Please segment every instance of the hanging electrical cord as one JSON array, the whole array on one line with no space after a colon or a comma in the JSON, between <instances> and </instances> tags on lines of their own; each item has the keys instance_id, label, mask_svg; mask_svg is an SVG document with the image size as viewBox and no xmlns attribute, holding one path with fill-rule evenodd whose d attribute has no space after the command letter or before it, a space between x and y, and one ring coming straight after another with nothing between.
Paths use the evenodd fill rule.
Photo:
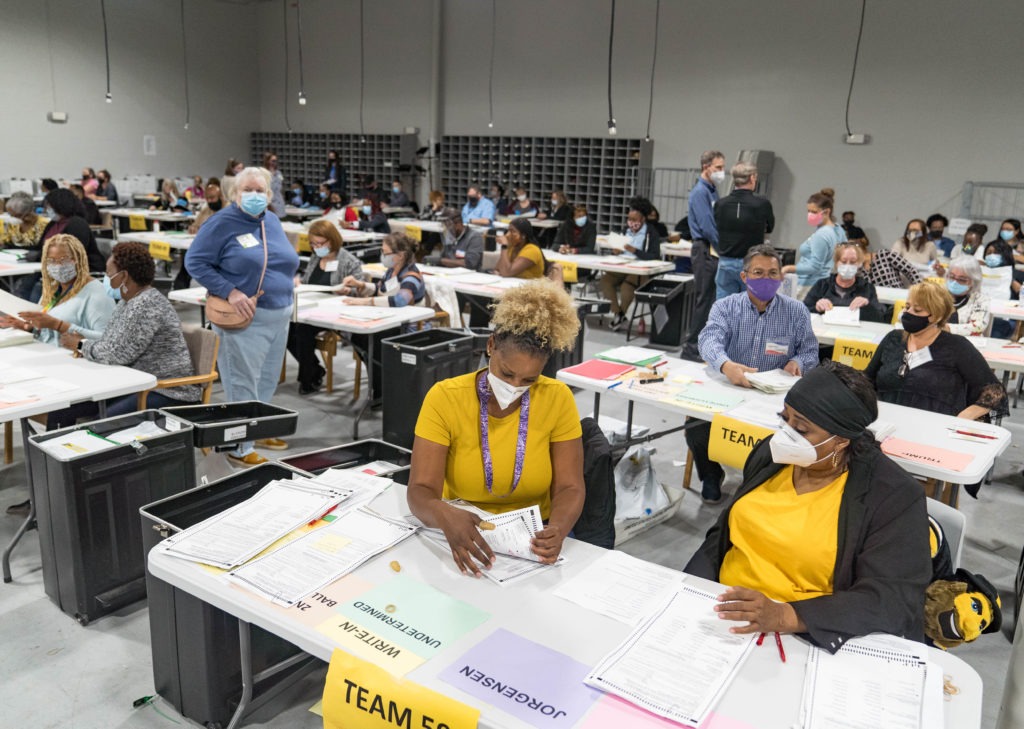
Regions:
<instances>
[{"instance_id":1,"label":"hanging electrical cord","mask_svg":"<svg viewBox=\"0 0 1024 729\"><path fill-rule=\"evenodd\" d=\"M299 74L299 86L298 103L304 106L307 102L304 92L303 42L301 18L301 5L299 0L296 0L295 4L297 20L298 50Z\"/></svg>"},{"instance_id":2,"label":"hanging electrical cord","mask_svg":"<svg viewBox=\"0 0 1024 729\"><path fill-rule=\"evenodd\" d=\"M866 0L862 0L862 5L858 32L848 94L846 102L845 117L845 124L847 135L852 135L849 119L851 100L859 57L859 53L863 31L866 7Z\"/></svg>"},{"instance_id":3,"label":"hanging electrical cord","mask_svg":"<svg viewBox=\"0 0 1024 729\"><path fill-rule=\"evenodd\" d=\"M364 0L360 0L359 26L360 44L360 84L359 107L359 123L360 127L361 143L366 143L363 118L364 106L365 65L365 55L364 12L365 14Z\"/></svg>"},{"instance_id":4,"label":"hanging electrical cord","mask_svg":"<svg viewBox=\"0 0 1024 729\"><path fill-rule=\"evenodd\" d=\"M611 8L609 34L608 57L608 78L607 82L608 86L607 90L608 102L608 133L611 135L617 135L617 127L613 112L612 101L612 74L614 31L616 0L611 0Z\"/></svg>"},{"instance_id":5,"label":"hanging electrical cord","mask_svg":"<svg viewBox=\"0 0 1024 729\"><path fill-rule=\"evenodd\" d=\"M493 95L494 68L495 58L496 28L496 14L497 0L492 0L491 27L491 41L490 54L489 77L489 121L488 128L494 128Z\"/></svg>"},{"instance_id":6,"label":"hanging electrical cord","mask_svg":"<svg viewBox=\"0 0 1024 729\"><path fill-rule=\"evenodd\" d=\"M289 92L289 69L288 64L289 60L288 39L288 0L282 0L283 19L284 51L285 55L284 72L284 115L286 124L286 128L289 133L293 132L290 122L288 110Z\"/></svg>"},{"instance_id":7,"label":"hanging electrical cord","mask_svg":"<svg viewBox=\"0 0 1024 729\"><path fill-rule=\"evenodd\" d=\"M660 0L656 0L655 25L655 32L654 45L651 69L649 97L649 105L645 141L650 141L650 137L653 108L654 89L658 47L658 32L660 16Z\"/></svg>"},{"instance_id":8,"label":"hanging electrical cord","mask_svg":"<svg viewBox=\"0 0 1024 729\"><path fill-rule=\"evenodd\" d=\"M190 102L188 70L188 59L185 14L185 0L180 0L180 13L183 55L184 88L185 98L185 118L184 129L188 131L190 120Z\"/></svg>"},{"instance_id":9,"label":"hanging electrical cord","mask_svg":"<svg viewBox=\"0 0 1024 729\"><path fill-rule=\"evenodd\" d=\"M105 101L112 104L111 83L109 46L108 33L108 27L105 6L105 0L100 0L104 40L105 63L106 69L106 90ZM49 5L47 2L47 13L49 10ZM51 61L51 71L52 69L52 59Z\"/></svg>"}]
</instances>

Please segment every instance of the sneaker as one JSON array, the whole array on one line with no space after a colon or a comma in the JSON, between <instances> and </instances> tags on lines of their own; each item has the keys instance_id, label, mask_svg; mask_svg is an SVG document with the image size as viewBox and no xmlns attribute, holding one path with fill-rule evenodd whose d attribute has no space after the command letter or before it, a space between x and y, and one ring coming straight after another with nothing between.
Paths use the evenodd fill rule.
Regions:
<instances>
[{"instance_id":1,"label":"sneaker","mask_svg":"<svg viewBox=\"0 0 1024 729\"><path fill-rule=\"evenodd\" d=\"M723 499L719 480L712 481L704 481L702 485L701 497L704 503L711 505L719 504Z\"/></svg>"},{"instance_id":2,"label":"sneaker","mask_svg":"<svg viewBox=\"0 0 1024 729\"><path fill-rule=\"evenodd\" d=\"M243 456L239 456L232 453L227 454L229 461L234 464L246 468L263 464L268 462L268 460L254 451L253 451Z\"/></svg>"},{"instance_id":3,"label":"sneaker","mask_svg":"<svg viewBox=\"0 0 1024 729\"><path fill-rule=\"evenodd\" d=\"M274 438L267 438L267 439L256 440L256 445L263 448L273 450L284 450L288 448L288 443L282 439Z\"/></svg>"}]
</instances>

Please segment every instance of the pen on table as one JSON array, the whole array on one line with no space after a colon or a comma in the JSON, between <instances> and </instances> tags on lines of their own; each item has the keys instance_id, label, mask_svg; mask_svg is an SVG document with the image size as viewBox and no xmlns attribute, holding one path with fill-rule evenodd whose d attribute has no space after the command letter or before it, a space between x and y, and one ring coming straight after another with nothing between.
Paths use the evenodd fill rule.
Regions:
<instances>
[{"instance_id":1,"label":"pen on table","mask_svg":"<svg viewBox=\"0 0 1024 729\"><path fill-rule=\"evenodd\" d=\"M666 379L663 377L655 377L651 378L647 378L638 380L640 384L647 384L663 382Z\"/></svg>"},{"instance_id":2,"label":"pen on table","mask_svg":"<svg viewBox=\"0 0 1024 729\"><path fill-rule=\"evenodd\" d=\"M318 517L309 522L310 527L311 526L315 525L317 521L321 520L332 512L340 506L340 502L333 505L322 514Z\"/></svg>"},{"instance_id":3,"label":"pen on table","mask_svg":"<svg viewBox=\"0 0 1024 729\"><path fill-rule=\"evenodd\" d=\"M987 439L997 439L997 436L978 432L969 431L961 430L953 428L948 428L946 429L956 434L957 434Z\"/></svg>"},{"instance_id":4,"label":"pen on table","mask_svg":"<svg viewBox=\"0 0 1024 729\"><path fill-rule=\"evenodd\" d=\"M784 664L786 662L786 658L782 643L780 633L775 631L775 640L781 660Z\"/></svg>"},{"instance_id":5,"label":"pen on table","mask_svg":"<svg viewBox=\"0 0 1024 729\"><path fill-rule=\"evenodd\" d=\"M609 389L614 389L614 388L619 386L624 382L621 380L619 380L608 386L606 389L611 390Z\"/></svg>"},{"instance_id":6,"label":"pen on table","mask_svg":"<svg viewBox=\"0 0 1024 729\"><path fill-rule=\"evenodd\" d=\"M767 633L761 632L756 642L756 646L761 646Z\"/></svg>"}]
</instances>

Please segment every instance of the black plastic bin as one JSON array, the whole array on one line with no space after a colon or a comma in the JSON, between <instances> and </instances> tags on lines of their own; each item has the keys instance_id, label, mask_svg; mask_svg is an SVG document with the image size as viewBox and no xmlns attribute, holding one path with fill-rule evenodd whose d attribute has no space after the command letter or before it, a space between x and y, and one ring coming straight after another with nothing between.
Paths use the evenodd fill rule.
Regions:
<instances>
[{"instance_id":1,"label":"black plastic bin","mask_svg":"<svg viewBox=\"0 0 1024 729\"><path fill-rule=\"evenodd\" d=\"M205 726L227 726L242 691L238 623L236 618L153 576L146 570L155 692L184 716ZM240 503L271 481L309 475L280 464L267 463L139 508L144 547L140 552L145 555L163 539ZM302 653L296 646L256 626L250 624L251 650L254 674ZM254 686L254 697L302 672L310 664L304 661L293 668ZM309 662L320 663L310 656Z\"/></svg>"},{"instance_id":2,"label":"black plastic bin","mask_svg":"<svg viewBox=\"0 0 1024 729\"><path fill-rule=\"evenodd\" d=\"M680 280L668 277L652 278L636 290L635 297L638 302L650 304L652 314L652 323L649 346L669 350L681 347L683 337L688 330L693 307L694 289L693 280ZM657 325L662 316L661 310L667 316L662 325Z\"/></svg>"},{"instance_id":3,"label":"black plastic bin","mask_svg":"<svg viewBox=\"0 0 1024 729\"><path fill-rule=\"evenodd\" d=\"M546 376L555 378L559 370L576 365L583 361L583 351L587 324L586 323L587 316L610 311L610 302L603 299L576 299L576 304L580 325L579 332L573 349L565 351L556 351L550 356L546 365L542 372Z\"/></svg>"},{"instance_id":4,"label":"black plastic bin","mask_svg":"<svg viewBox=\"0 0 1024 729\"><path fill-rule=\"evenodd\" d=\"M165 413L192 425L193 442L196 447L211 447L266 438L276 438L293 434L296 430L298 415L296 411L257 401L238 402L167 407L160 409Z\"/></svg>"},{"instance_id":5,"label":"black plastic bin","mask_svg":"<svg viewBox=\"0 0 1024 729\"><path fill-rule=\"evenodd\" d=\"M28 459L32 475L45 593L63 611L83 624L146 597L145 570L141 535L136 515L141 505L195 487L195 463L191 427L173 422L178 429L131 444L125 444L63 460L43 449L41 445L81 429L102 436L153 420L163 428L167 418L158 410L147 410L29 437Z\"/></svg>"},{"instance_id":6,"label":"black plastic bin","mask_svg":"<svg viewBox=\"0 0 1024 729\"><path fill-rule=\"evenodd\" d=\"M412 448L415 425L424 397L432 385L438 381L473 371L476 364L473 355L474 339L472 334L460 329L431 329L392 337L382 341L383 440L405 448Z\"/></svg>"},{"instance_id":7,"label":"black plastic bin","mask_svg":"<svg viewBox=\"0 0 1024 729\"><path fill-rule=\"evenodd\" d=\"M407 485L411 460L411 450L397 446L378 439L368 439L294 455L279 459L279 462L294 468L317 475L328 469L355 469L377 461L384 461L397 467L394 470L378 473L400 483Z\"/></svg>"}]
</instances>

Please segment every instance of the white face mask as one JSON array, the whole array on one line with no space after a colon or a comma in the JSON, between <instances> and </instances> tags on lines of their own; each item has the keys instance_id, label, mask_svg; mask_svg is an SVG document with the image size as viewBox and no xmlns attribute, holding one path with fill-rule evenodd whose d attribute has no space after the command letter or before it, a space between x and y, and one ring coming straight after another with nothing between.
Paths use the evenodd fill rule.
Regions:
<instances>
[{"instance_id":1,"label":"white face mask","mask_svg":"<svg viewBox=\"0 0 1024 729\"><path fill-rule=\"evenodd\" d=\"M816 447L786 423L782 423L780 429L772 437L769 443L773 462L780 464L790 464L802 467L807 467L832 456L831 453L821 458L816 458ZM835 438L834 434L821 443L824 443Z\"/></svg>"},{"instance_id":2,"label":"white face mask","mask_svg":"<svg viewBox=\"0 0 1024 729\"><path fill-rule=\"evenodd\" d=\"M860 267L855 264L837 264L837 272L840 277L846 279L851 279L855 277Z\"/></svg>"},{"instance_id":3,"label":"white face mask","mask_svg":"<svg viewBox=\"0 0 1024 729\"><path fill-rule=\"evenodd\" d=\"M529 390L529 385L518 387L513 386L488 371L487 378L491 391L502 410L506 409L516 400Z\"/></svg>"},{"instance_id":4,"label":"white face mask","mask_svg":"<svg viewBox=\"0 0 1024 729\"><path fill-rule=\"evenodd\" d=\"M527 200L527 196L525 195L517 195L517 200L521 202L522 202Z\"/></svg>"},{"instance_id":5,"label":"white face mask","mask_svg":"<svg viewBox=\"0 0 1024 729\"><path fill-rule=\"evenodd\" d=\"M711 180L716 186L722 184L725 180L725 174L724 170L712 171L710 175Z\"/></svg>"}]
</instances>

